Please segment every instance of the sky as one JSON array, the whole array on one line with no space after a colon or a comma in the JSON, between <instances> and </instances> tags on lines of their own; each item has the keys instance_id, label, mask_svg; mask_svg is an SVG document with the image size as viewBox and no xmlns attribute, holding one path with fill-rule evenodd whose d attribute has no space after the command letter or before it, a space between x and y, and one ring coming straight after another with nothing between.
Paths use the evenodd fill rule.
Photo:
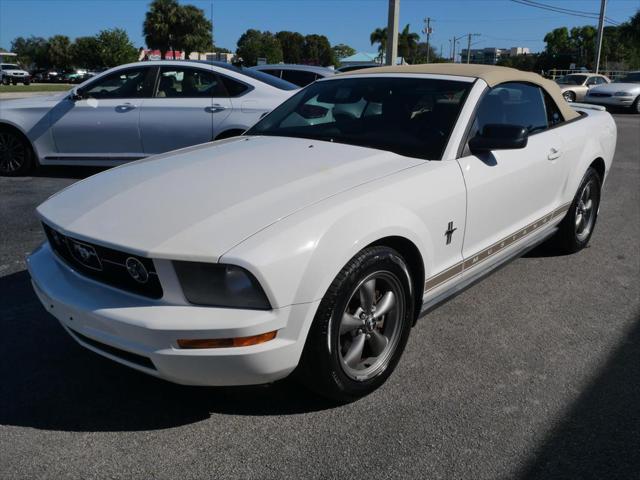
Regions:
<instances>
[{"instance_id":1,"label":"sky","mask_svg":"<svg viewBox=\"0 0 640 480\"><path fill-rule=\"evenodd\" d=\"M215 45L235 50L237 39L249 28L272 31L291 30L306 34L316 33L326 35L332 44L345 43L360 51L373 52L377 49L369 44L369 35L377 27L386 27L388 0L179 0L183 4L193 4L203 9L208 17L213 13ZM447 57L450 50L450 39L472 33L481 33L479 37L473 37L473 48L494 47L506 48L518 46L531 48L532 53L544 49L543 36L555 27L595 24L595 20L556 13L523 5L507 0L400 0L400 28L409 23L412 31L419 33L423 28L423 18L431 17L432 34L430 42ZM103 29L118 27L126 30L136 47L145 46L141 27L150 0L0 0L0 47L9 49L12 40L18 36L50 36L61 33L70 37L93 35ZM640 0L608 0L606 16L619 22L625 21L640 8ZM599 12L600 0L538 0L543 3L580 11ZM457 48L466 48L466 35Z\"/></svg>"}]
</instances>

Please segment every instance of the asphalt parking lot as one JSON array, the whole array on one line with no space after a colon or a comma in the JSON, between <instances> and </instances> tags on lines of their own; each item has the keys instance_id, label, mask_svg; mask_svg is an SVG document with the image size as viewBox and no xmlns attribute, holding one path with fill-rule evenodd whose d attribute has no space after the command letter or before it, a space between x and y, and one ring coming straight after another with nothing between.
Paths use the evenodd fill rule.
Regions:
<instances>
[{"instance_id":1,"label":"asphalt parking lot","mask_svg":"<svg viewBox=\"0 0 640 480\"><path fill-rule=\"evenodd\" d=\"M266 386L235 388L197 388L176 386L138 373L104 359L76 345L40 305L30 285L23 258L45 238L34 213L34 207L55 192L95 171L86 169L48 168L29 178L0 178L0 469L0 478L303 478L628 479L640 477L640 115L615 114L619 132L615 162L606 186L600 216L590 247L576 255L557 257L540 248L517 260L422 319L414 330L398 370L379 391L351 405L336 407L317 398L288 381Z\"/></svg>"}]
</instances>

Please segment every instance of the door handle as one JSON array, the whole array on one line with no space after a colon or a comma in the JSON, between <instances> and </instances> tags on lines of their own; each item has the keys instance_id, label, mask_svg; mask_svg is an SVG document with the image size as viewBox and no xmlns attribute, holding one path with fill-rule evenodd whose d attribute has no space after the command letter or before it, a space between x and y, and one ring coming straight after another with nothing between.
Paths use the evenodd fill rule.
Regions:
<instances>
[{"instance_id":1,"label":"door handle","mask_svg":"<svg viewBox=\"0 0 640 480\"><path fill-rule=\"evenodd\" d=\"M136 107L137 106L131 103L127 102L126 103L116 106L116 110L122 112L123 112L135 109Z\"/></svg>"},{"instance_id":2,"label":"door handle","mask_svg":"<svg viewBox=\"0 0 640 480\"><path fill-rule=\"evenodd\" d=\"M550 160L554 160L560 157L562 155L561 154L560 150L552 147L547 157L549 161Z\"/></svg>"},{"instance_id":3,"label":"door handle","mask_svg":"<svg viewBox=\"0 0 640 480\"><path fill-rule=\"evenodd\" d=\"M226 107L223 106L219 104L214 104L210 107L207 107L205 110L210 113L214 113L226 110Z\"/></svg>"}]
</instances>

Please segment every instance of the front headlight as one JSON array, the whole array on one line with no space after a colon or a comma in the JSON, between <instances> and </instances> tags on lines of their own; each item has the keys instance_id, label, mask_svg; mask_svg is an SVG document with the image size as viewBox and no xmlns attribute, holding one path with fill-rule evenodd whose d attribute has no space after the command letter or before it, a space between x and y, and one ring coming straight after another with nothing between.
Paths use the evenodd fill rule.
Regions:
<instances>
[{"instance_id":1,"label":"front headlight","mask_svg":"<svg viewBox=\"0 0 640 480\"><path fill-rule=\"evenodd\" d=\"M629 92L622 91L618 91L614 93L614 96L632 96L633 94Z\"/></svg>"},{"instance_id":2,"label":"front headlight","mask_svg":"<svg viewBox=\"0 0 640 480\"><path fill-rule=\"evenodd\" d=\"M268 310L272 308L260 284L250 272L238 266L221 264L196 262L174 261L174 267L186 299L191 303L201 305L234 308Z\"/></svg>"}]
</instances>

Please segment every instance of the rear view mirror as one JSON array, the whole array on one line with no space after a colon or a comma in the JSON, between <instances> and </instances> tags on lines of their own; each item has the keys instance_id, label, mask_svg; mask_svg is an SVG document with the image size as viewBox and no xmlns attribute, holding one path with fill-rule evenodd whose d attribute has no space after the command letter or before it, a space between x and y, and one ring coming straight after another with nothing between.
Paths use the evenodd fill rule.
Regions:
<instances>
[{"instance_id":1,"label":"rear view mirror","mask_svg":"<svg viewBox=\"0 0 640 480\"><path fill-rule=\"evenodd\" d=\"M83 93L82 91L78 89L73 89L69 96L69 97L71 100L76 101L81 100L85 98Z\"/></svg>"},{"instance_id":2,"label":"rear view mirror","mask_svg":"<svg viewBox=\"0 0 640 480\"><path fill-rule=\"evenodd\" d=\"M328 114L329 110L328 108L317 105L313 105L305 104L300 107L297 111L297 113L306 119L315 119L324 117Z\"/></svg>"},{"instance_id":3,"label":"rear view mirror","mask_svg":"<svg viewBox=\"0 0 640 480\"><path fill-rule=\"evenodd\" d=\"M469 140L469 147L472 153L482 153L494 150L515 149L521 149L527 146L528 138L528 132L527 128L517 125L495 124L486 124L483 128L481 133Z\"/></svg>"}]
</instances>

